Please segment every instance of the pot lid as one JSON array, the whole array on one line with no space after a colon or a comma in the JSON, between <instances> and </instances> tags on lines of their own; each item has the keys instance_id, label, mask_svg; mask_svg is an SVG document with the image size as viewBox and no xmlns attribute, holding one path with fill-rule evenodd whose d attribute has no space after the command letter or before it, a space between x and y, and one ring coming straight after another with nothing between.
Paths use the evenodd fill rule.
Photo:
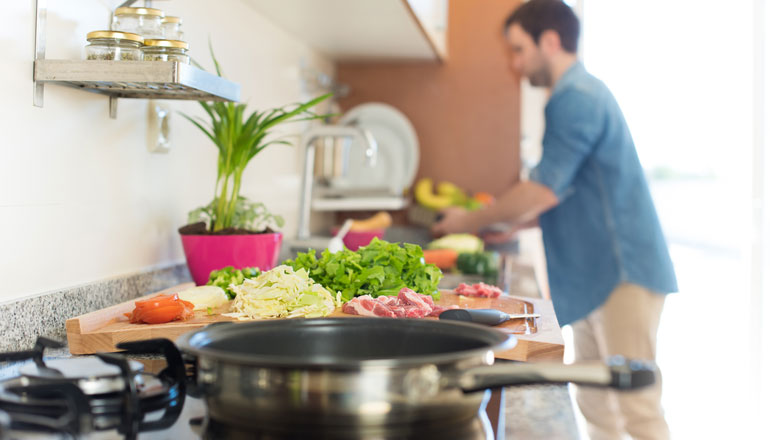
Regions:
<instances>
[{"instance_id":1,"label":"pot lid","mask_svg":"<svg viewBox=\"0 0 770 440\"><path fill-rule=\"evenodd\" d=\"M285 319L239 323L219 323L181 336L176 343L181 350L189 354L243 365L350 370L373 367L378 368L407 367L416 365L449 363L480 356L491 364L494 360L493 351L512 349L517 338L499 331L475 324L424 319L357 318Z\"/></svg>"}]
</instances>

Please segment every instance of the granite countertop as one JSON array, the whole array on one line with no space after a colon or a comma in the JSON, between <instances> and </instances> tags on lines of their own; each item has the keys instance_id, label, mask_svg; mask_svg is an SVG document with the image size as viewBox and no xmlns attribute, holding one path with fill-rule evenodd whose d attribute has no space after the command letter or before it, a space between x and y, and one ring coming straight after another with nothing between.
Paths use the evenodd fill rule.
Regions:
<instances>
[{"instance_id":1,"label":"granite countertop","mask_svg":"<svg viewBox=\"0 0 770 440\"><path fill-rule=\"evenodd\" d=\"M530 385L505 388L504 397L505 404L504 417L505 439L548 440L556 439L567 440L580 438L575 417L568 390L567 385Z\"/></svg>"}]
</instances>

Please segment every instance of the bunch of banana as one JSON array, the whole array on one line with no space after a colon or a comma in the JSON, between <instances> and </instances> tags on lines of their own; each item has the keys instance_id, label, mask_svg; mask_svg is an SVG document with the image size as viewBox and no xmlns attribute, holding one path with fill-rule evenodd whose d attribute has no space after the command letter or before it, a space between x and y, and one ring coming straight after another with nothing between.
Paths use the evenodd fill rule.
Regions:
<instances>
[{"instance_id":1,"label":"bunch of banana","mask_svg":"<svg viewBox=\"0 0 770 440\"><path fill-rule=\"evenodd\" d=\"M437 211L452 206L458 206L463 207L469 210L476 210L481 208L484 204L475 197L468 197L464 191L452 183L445 181L439 182L436 186L436 192L433 191L433 183L432 179L426 177L419 180L415 186L414 190L416 199L419 204L427 208Z\"/></svg>"}]
</instances>

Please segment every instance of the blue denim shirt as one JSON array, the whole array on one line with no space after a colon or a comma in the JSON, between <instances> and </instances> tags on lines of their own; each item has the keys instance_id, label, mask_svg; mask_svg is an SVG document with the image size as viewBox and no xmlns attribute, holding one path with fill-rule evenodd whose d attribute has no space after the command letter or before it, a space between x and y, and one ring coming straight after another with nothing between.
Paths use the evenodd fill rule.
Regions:
<instances>
[{"instance_id":1,"label":"blue denim shirt","mask_svg":"<svg viewBox=\"0 0 770 440\"><path fill-rule=\"evenodd\" d=\"M559 199L559 204L540 216L552 300L560 325L566 325L583 318L604 303L613 289L621 282L630 282L662 294L678 291L677 284L672 264L650 193L630 132L620 109L609 89L599 80L588 73L578 61L559 79L545 108L546 120L542 159L532 171L530 179L550 188Z\"/></svg>"}]
</instances>

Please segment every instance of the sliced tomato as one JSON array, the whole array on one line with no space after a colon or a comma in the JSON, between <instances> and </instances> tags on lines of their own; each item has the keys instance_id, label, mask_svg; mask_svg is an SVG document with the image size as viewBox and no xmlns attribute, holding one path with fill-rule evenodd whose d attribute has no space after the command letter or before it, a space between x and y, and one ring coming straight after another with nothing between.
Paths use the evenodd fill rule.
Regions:
<instances>
[{"instance_id":1,"label":"sliced tomato","mask_svg":"<svg viewBox=\"0 0 770 440\"><path fill-rule=\"evenodd\" d=\"M157 295L157 296L144 300L136 301L134 305L138 308L152 307L158 307L168 305L176 304L179 300L178 294L174 293L174 294Z\"/></svg>"},{"instance_id":2,"label":"sliced tomato","mask_svg":"<svg viewBox=\"0 0 770 440\"><path fill-rule=\"evenodd\" d=\"M135 308L129 317L132 323L142 323L154 324L170 322L176 320L184 320L194 316L194 306L192 303L185 301L179 299L176 293L171 295L161 295L145 300L135 302Z\"/></svg>"}]
</instances>

